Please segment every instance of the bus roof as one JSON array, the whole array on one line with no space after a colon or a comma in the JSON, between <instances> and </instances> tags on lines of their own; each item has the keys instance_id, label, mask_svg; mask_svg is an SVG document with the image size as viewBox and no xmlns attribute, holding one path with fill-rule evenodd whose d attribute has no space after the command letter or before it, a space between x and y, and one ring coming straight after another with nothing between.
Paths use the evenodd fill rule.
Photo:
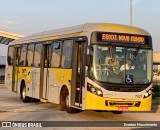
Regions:
<instances>
[{"instance_id":1,"label":"bus roof","mask_svg":"<svg viewBox=\"0 0 160 130\"><path fill-rule=\"evenodd\" d=\"M10 45L17 44L33 42L49 40L61 38L64 38L78 36L85 36L85 34L83 35L82 33L88 32L90 34L94 31L107 32L124 33L135 34L140 35L144 35L149 36L150 34L146 31L140 28L131 26L118 24L104 23L87 23L85 24L79 25L65 28L59 29L48 31L46 31L34 34L21 38L10 43Z\"/></svg>"}]
</instances>

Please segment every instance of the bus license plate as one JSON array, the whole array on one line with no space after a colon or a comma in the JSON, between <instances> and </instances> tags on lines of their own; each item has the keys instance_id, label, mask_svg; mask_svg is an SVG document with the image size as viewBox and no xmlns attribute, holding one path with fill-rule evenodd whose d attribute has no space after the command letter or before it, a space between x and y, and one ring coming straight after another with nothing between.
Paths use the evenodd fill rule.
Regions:
<instances>
[{"instance_id":1,"label":"bus license plate","mask_svg":"<svg viewBox=\"0 0 160 130\"><path fill-rule=\"evenodd\" d=\"M128 107L120 107L119 106L118 111L128 111Z\"/></svg>"}]
</instances>

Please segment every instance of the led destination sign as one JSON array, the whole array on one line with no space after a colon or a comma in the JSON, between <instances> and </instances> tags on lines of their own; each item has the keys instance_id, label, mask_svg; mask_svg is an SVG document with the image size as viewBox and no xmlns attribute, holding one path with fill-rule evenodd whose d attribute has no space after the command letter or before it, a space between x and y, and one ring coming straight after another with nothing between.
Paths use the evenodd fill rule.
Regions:
<instances>
[{"instance_id":1,"label":"led destination sign","mask_svg":"<svg viewBox=\"0 0 160 130\"><path fill-rule=\"evenodd\" d=\"M132 43L145 44L146 40L145 42L145 37L143 36L132 35L124 34L119 34L105 33L98 33L97 36L98 36L97 39L99 41L104 41L117 42L121 42Z\"/></svg>"}]
</instances>

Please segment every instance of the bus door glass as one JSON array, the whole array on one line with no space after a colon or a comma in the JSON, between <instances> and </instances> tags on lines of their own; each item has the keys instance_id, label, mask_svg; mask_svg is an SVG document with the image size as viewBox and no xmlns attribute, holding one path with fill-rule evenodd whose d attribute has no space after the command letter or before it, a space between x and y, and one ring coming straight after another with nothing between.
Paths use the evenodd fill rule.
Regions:
<instances>
[{"instance_id":1,"label":"bus door glass","mask_svg":"<svg viewBox=\"0 0 160 130\"><path fill-rule=\"evenodd\" d=\"M17 92L18 78L19 70L19 66L18 68L19 64L21 49L21 47L19 46L20 47L15 47L15 53L14 57L15 55L13 66L12 80L13 84L12 85L12 91L13 91Z\"/></svg>"},{"instance_id":2,"label":"bus door glass","mask_svg":"<svg viewBox=\"0 0 160 130\"><path fill-rule=\"evenodd\" d=\"M71 87L71 105L79 107L83 107L81 106L82 102L82 91L85 81L84 82L85 78L85 68L84 70L85 66L84 61L85 55L86 45L85 43L87 42L79 42L79 41L74 43L73 55L72 62L72 78L71 82L72 80Z\"/></svg>"},{"instance_id":3,"label":"bus door glass","mask_svg":"<svg viewBox=\"0 0 160 130\"><path fill-rule=\"evenodd\" d=\"M49 70L50 66L51 62L50 64L51 56L51 45L49 44L47 44L43 46L43 51L42 55L43 53L42 59L43 57L42 64L43 62L42 67L43 71L42 69L43 75L43 80L42 95L43 100L44 99L48 99L48 93L49 87L48 89L49 85Z\"/></svg>"},{"instance_id":4,"label":"bus door glass","mask_svg":"<svg viewBox=\"0 0 160 130\"><path fill-rule=\"evenodd\" d=\"M32 79L33 93L33 97L36 98L40 98L40 89L41 81L40 83L41 68L40 69L41 65L41 58L42 48L42 44L38 44L40 43L36 44L35 43L34 56L33 60L33 64L32 67L33 65L32 72Z\"/></svg>"}]
</instances>

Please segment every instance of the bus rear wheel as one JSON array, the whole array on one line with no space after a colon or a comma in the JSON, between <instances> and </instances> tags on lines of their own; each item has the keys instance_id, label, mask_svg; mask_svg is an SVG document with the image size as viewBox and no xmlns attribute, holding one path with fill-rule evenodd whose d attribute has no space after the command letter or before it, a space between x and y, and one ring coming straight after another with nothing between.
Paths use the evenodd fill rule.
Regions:
<instances>
[{"instance_id":1,"label":"bus rear wheel","mask_svg":"<svg viewBox=\"0 0 160 130\"><path fill-rule=\"evenodd\" d=\"M31 101L31 97L26 96L26 87L27 86L23 85L21 91L21 100L25 103L30 102Z\"/></svg>"}]
</instances>

